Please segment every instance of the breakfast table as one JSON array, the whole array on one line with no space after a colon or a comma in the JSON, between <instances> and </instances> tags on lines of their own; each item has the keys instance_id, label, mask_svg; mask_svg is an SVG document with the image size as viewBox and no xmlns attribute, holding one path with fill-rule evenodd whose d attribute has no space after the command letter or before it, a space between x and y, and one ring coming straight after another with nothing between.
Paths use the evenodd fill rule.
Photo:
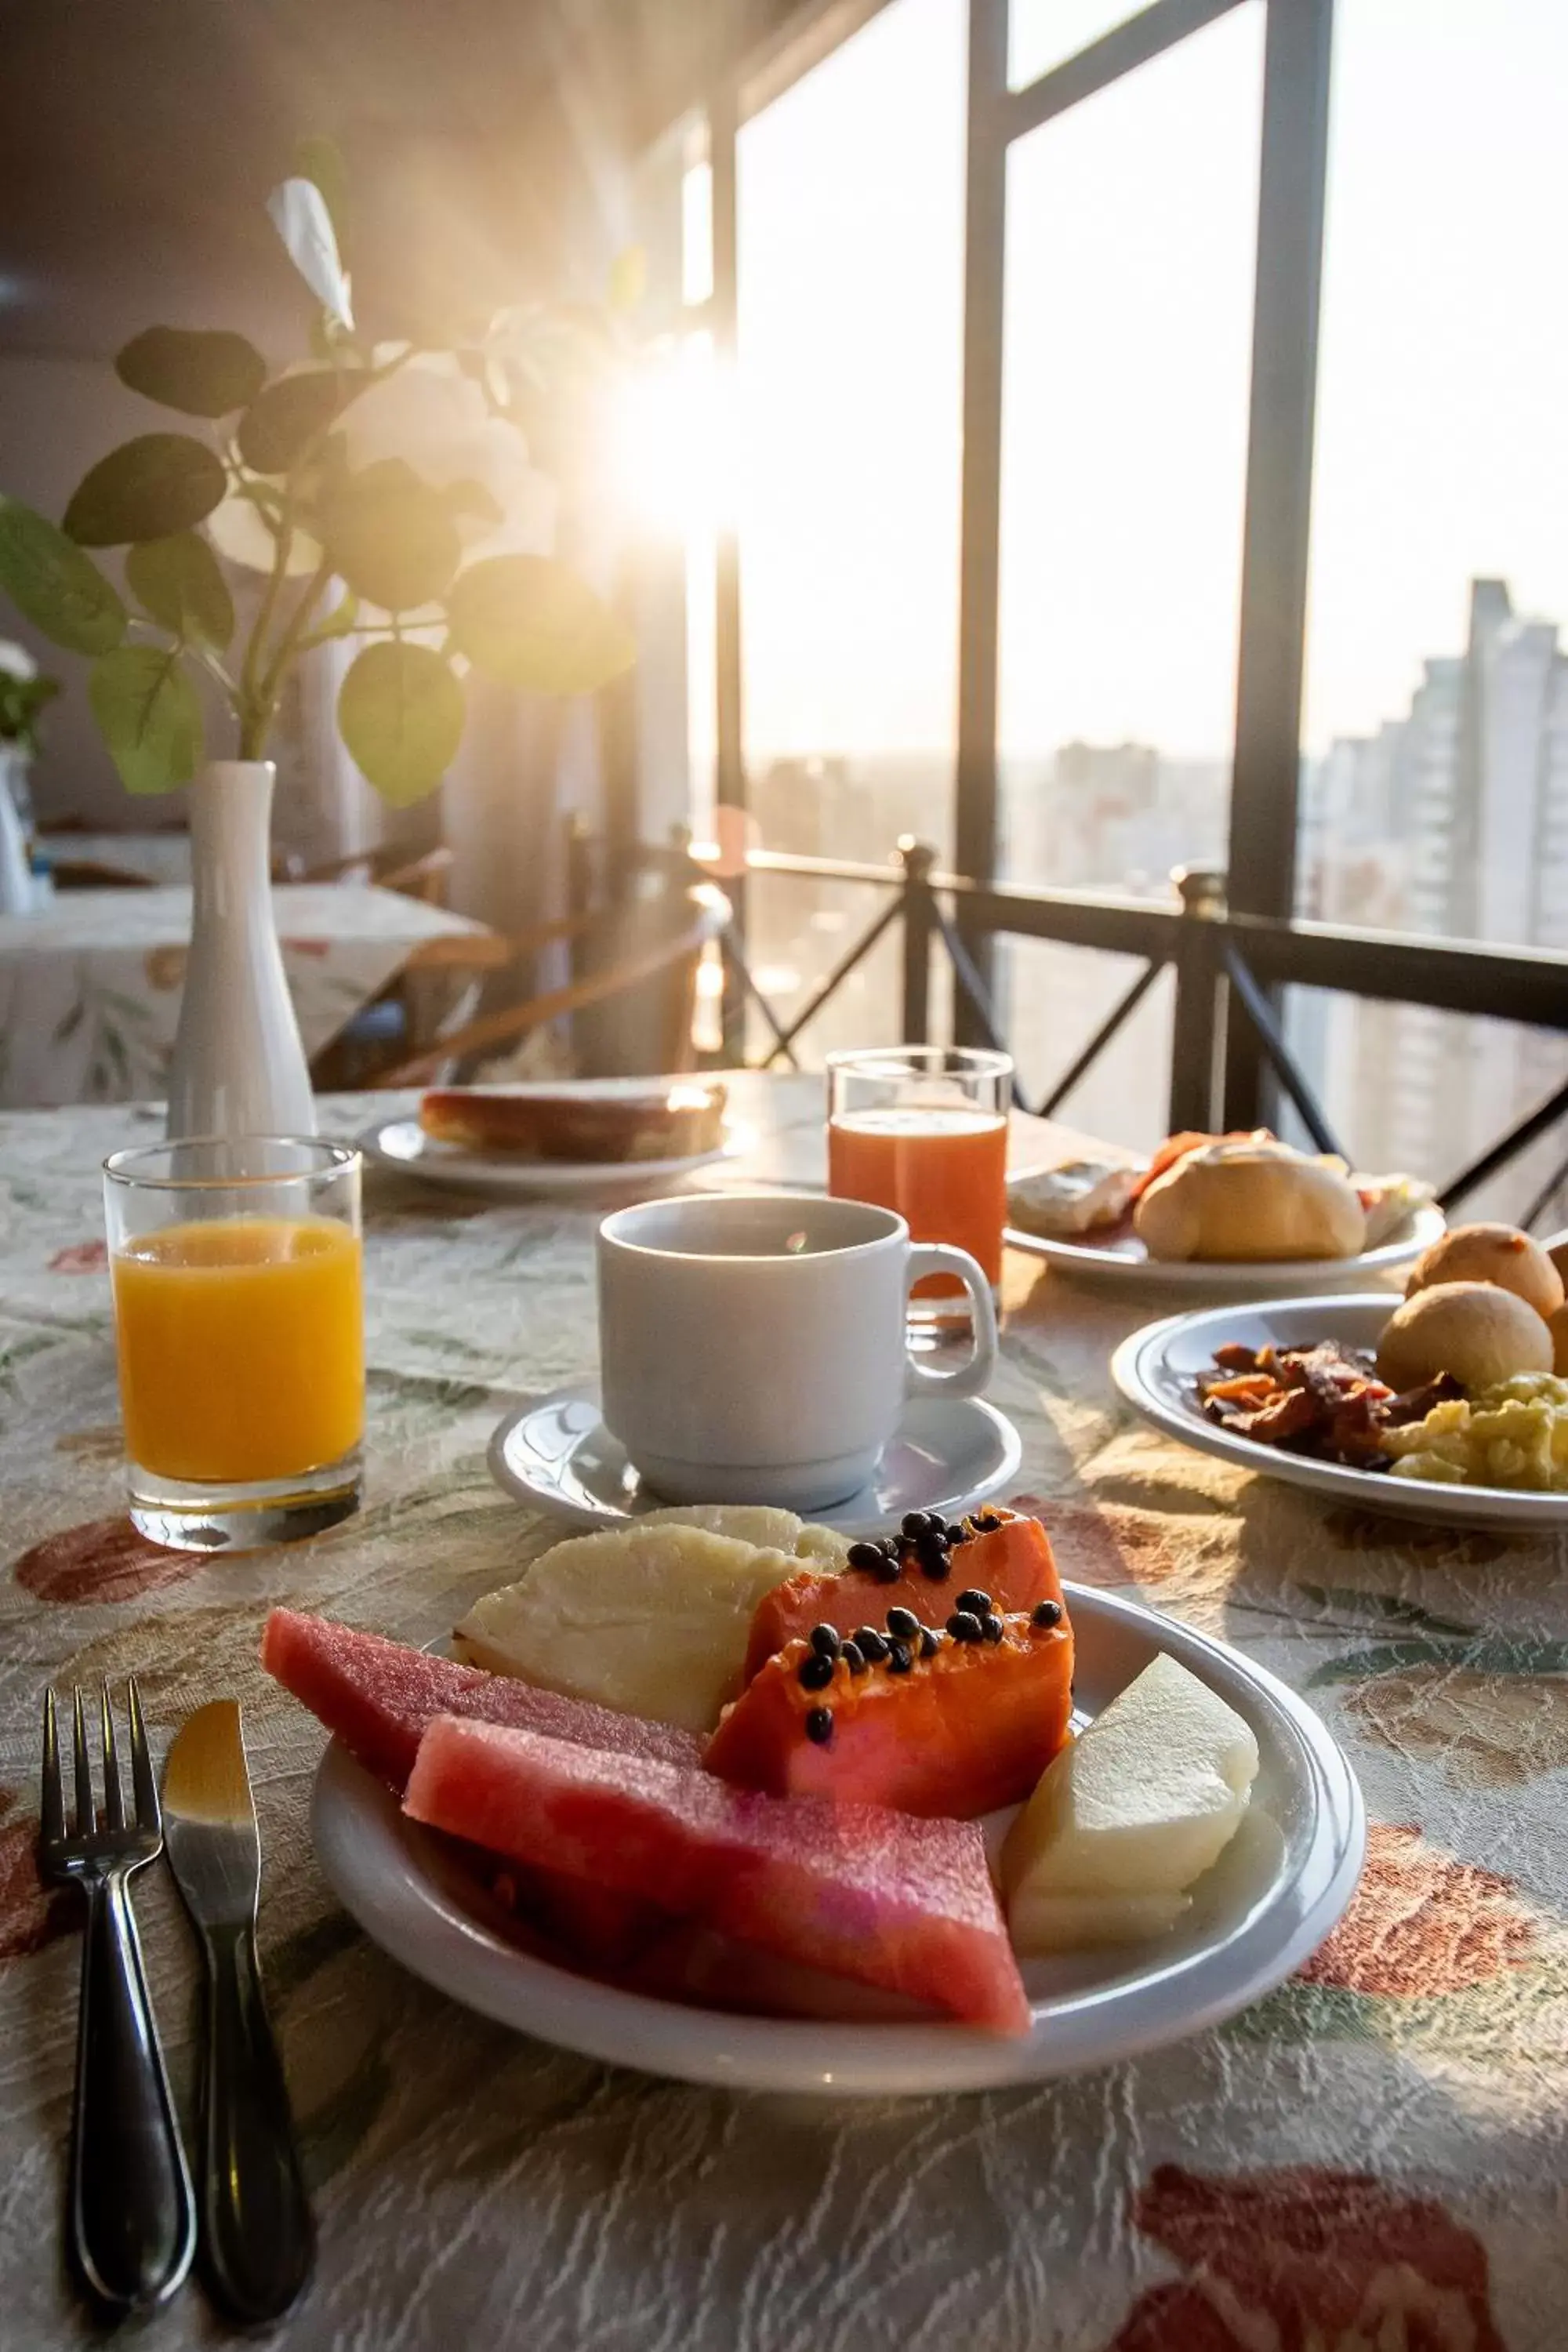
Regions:
<instances>
[{"instance_id":1,"label":"breakfast table","mask_svg":"<svg viewBox=\"0 0 1568 2352\"><path fill-rule=\"evenodd\" d=\"M129 1102L162 1090L178 1018L192 922L189 887L72 890L35 913L0 917L0 1108L58 1107L80 1102ZM423 943L437 938L483 931L483 925L405 895L369 885L279 885L272 894L284 965L308 1059L313 1059L355 1013L391 983Z\"/></svg>"},{"instance_id":2,"label":"breakfast table","mask_svg":"<svg viewBox=\"0 0 1568 2352\"><path fill-rule=\"evenodd\" d=\"M485 1442L504 1412L594 1369L595 1205L578 1197L476 1198L367 1171L368 1488L361 1516L310 1542L223 1560L156 1549L122 1516L115 1373L97 1169L107 1150L157 1136L153 1108L112 1104L0 1117L0 1461L7 1505L0 1671L0 2341L13 2352L95 2340L63 2270L59 2221L73 2066L79 1938L72 1896L39 1887L33 1861L42 1686L138 1675L159 1751L189 1709L219 1694L242 1699L265 1856L260 1948L317 2204L318 2276L279 2339L300 2352L511 2346L531 2352L1562 2352L1568 2317L1568 1550L1557 1537L1492 1535L1349 1514L1139 1426L1111 1391L1110 1352L1159 1303L1080 1286L1023 1255L1006 1260L1002 1365L991 1395L1023 1433L1025 1467L1008 1499L1045 1519L1066 1578L1137 1599L1232 1643L1310 1698L1352 1758L1372 1819L1366 1870L1346 1916L1301 1972L1226 2024L1106 2072L979 2095L867 2101L707 2090L609 2066L508 2032L450 2002L385 1958L335 1904L313 1859L307 1818L322 1733L256 1664L261 1622L280 1602L425 1643L558 1533L491 1485ZM733 1081L750 1147L720 1181L821 1182L821 1080L792 1076ZM136 1882L151 1985L181 2102L195 2071L195 1948L164 1872ZM195 2285L137 2332L151 2352L225 2340ZM327 1098L323 1128L352 1136L388 1098ZM1032 1124L1038 1157L1082 1140Z\"/></svg>"}]
</instances>

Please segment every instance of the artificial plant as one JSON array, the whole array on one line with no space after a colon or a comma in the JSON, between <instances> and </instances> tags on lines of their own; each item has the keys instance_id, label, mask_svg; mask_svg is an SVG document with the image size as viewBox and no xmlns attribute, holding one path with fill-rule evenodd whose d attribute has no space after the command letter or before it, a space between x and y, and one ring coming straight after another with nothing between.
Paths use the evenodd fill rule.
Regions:
<instances>
[{"instance_id":1,"label":"artificial plant","mask_svg":"<svg viewBox=\"0 0 1568 2352\"><path fill-rule=\"evenodd\" d=\"M340 238L341 182L331 152L310 142L310 152L268 201L286 248L319 302L309 360L275 373L252 341L237 332L152 326L119 352L115 372L134 391L192 423L132 437L93 465L70 499L59 525L0 492L0 585L46 637L92 660L88 690L93 716L127 790L160 793L190 781L205 754L198 667L215 680L234 722L232 751L263 758L292 667L331 637L360 641L338 694L337 720L345 746L370 782L395 805L420 799L441 781L463 735L467 674L551 696L595 690L632 663L630 636L600 598L565 565L531 549L548 531L537 510L519 524L516 502L542 504L521 421L539 385L540 314L510 313L446 344L371 344L356 331ZM237 562L255 574L239 619L230 580ZM122 549L123 591L95 557Z\"/></svg>"}]
</instances>

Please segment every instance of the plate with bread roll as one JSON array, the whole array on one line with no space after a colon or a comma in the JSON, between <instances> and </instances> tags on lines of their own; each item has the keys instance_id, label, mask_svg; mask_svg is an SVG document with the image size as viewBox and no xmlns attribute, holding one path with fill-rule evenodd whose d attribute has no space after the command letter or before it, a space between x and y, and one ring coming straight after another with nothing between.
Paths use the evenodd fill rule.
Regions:
<instances>
[{"instance_id":1,"label":"plate with bread roll","mask_svg":"<svg viewBox=\"0 0 1568 2352\"><path fill-rule=\"evenodd\" d=\"M1415 1261L1403 1297L1331 1294L1214 1307L1143 1327L1117 1349L1110 1370L1120 1394L1149 1423L1200 1450L1365 1510L1438 1523L1500 1528L1568 1528L1568 1237L1544 1245L1509 1225L1479 1223L1447 1230Z\"/></svg>"},{"instance_id":2,"label":"plate with bread roll","mask_svg":"<svg viewBox=\"0 0 1568 2352\"><path fill-rule=\"evenodd\" d=\"M1264 1129L1247 1133L1173 1135L1146 1162L1123 1154L1018 1171L1009 1173L1007 1244L1084 1279L1143 1286L1263 1297L1291 1291L1349 1286L1410 1264L1445 1231L1430 1186L1405 1174L1377 1177L1352 1172L1341 1159L1301 1152Z\"/></svg>"},{"instance_id":3,"label":"plate with bread roll","mask_svg":"<svg viewBox=\"0 0 1568 2352\"><path fill-rule=\"evenodd\" d=\"M436 1183L520 1196L552 1192L607 1192L676 1179L742 1149L741 1133L726 1116L727 1090L721 1082L700 1075L435 1088L423 1094L416 1113L378 1121L359 1137L360 1148L373 1162Z\"/></svg>"}]
</instances>

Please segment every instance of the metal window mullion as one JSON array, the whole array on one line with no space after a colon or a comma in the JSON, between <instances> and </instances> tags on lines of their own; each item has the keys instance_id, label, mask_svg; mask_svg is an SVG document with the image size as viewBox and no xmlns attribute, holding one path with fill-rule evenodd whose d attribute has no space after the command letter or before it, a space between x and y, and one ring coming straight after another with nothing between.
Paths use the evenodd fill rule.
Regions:
<instances>
[{"instance_id":1,"label":"metal window mullion","mask_svg":"<svg viewBox=\"0 0 1568 2352\"><path fill-rule=\"evenodd\" d=\"M1240 913L1289 919L1294 908L1302 698L1333 0L1268 0L1264 75L1252 369L1227 875L1229 906ZM1226 1116L1232 1125L1249 1125L1268 1111L1266 1060L1254 1033L1235 1024L1226 1055Z\"/></svg>"},{"instance_id":2,"label":"metal window mullion","mask_svg":"<svg viewBox=\"0 0 1568 2352\"><path fill-rule=\"evenodd\" d=\"M1043 74L1035 82L1008 95L1004 114L1004 134L1009 142L1022 137L1101 90L1240 4L1240 0L1154 0L1154 4L1127 19Z\"/></svg>"},{"instance_id":3,"label":"metal window mullion","mask_svg":"<svg viewBox=\"0 0 1568 2352\"><path fill-rule=\"evenodd\" d=\"M954 856L959 873L984 883L994 879L996 865L999 562L1007 146L1004 125L1008 74L1009 0L969 0L965 206L963 430ZM994 951L991 938L961 903L956 924L986 997L994 996ZM954 1034L959 1042L977 1042L979 1024L973 1007L961 994L954 1006Z\"/></svg>"},{"instance_id":4,"label":"metal window mullion","mask_svg":"<svg viewBox=\"0 0 1568 2352\"><path fill-rule=\"evenodd\" d=\"M724 76L710 95L707 111L711 193L712 285L707 309L721 401L731 406L736 396L738 344L737 92L733 76ZM747 801L743 733L741 567L737 515L721 513L715 537L715 791L718 806L744 810ZM727 960L721 1016L727 1055L739 1063L744 1060L746 1008L744 990L734 961ZM746 931L746 887L743 875L730 883L734 942L743 959Z\"/></svg>"}]
</instances>

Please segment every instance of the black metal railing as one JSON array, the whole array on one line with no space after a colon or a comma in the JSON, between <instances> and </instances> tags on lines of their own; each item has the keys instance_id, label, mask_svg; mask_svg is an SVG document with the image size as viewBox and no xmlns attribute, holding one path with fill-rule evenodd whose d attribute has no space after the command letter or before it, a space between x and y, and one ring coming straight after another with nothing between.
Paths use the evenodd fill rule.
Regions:
<instances>
[{"instance_id":1,"label":"black metal railing","mask_svg":"<svg viewBox=\"0 0 1568 2352\"><path fill-rule=\"evenodd\" d=\"M1143 966L1116 1004L1039 1099L1041 1114L1054 1113L1116 1037L1163 968L1173 970L1174 987L1168 1122L1171 1131L1269 1122L1283 1094L1321 1150L1343 1150L1285 1034L1271 992L1288 983L1568 1032L1568 955L1454 943L1230 912L1224 875L1212 869L1176 869L1169 902L984 884L940 870L931 846L906 835L890 863L878 866L757 851L747 860L750 874L873 887L886 900L797 1013L782 1020L757 983L736 936L723 943L733 988L758 1008L771 1037L757 1066L795 1062L799 1038L879 942L900 926L901 951L900 1017L904 1042L931 1043L932 957L942 950L952 970L957 1028L999 1046L1006 1042L972 940L1028 939L1131 955ZM1443 1188L1441 1204L1455 1208L1568 1115L1565 1083ZM1525 1223L1532 1225L1568 1180L1568 1159L1534 1201ZM1255 1074L1249 1096L1237 1107L1237 1067Z\"/></svg>"}]
</instances>

